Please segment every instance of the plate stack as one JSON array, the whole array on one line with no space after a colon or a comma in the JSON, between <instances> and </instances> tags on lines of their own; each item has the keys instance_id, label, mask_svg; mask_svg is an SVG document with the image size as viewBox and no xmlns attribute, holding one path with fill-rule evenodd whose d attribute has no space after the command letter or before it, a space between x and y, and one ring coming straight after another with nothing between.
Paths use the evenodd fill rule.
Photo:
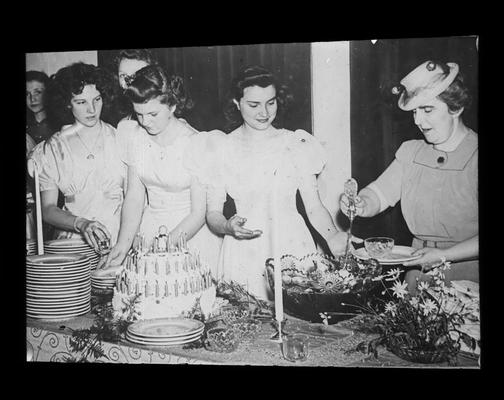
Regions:
<instances>
[{"instance_id":1,"label":"plate stack","mask_svg":"<svg viewBox=\"0 0 504 400\"><path fill-rule=\"evenodd\" d=\"M113 291L113 289L115 285L116 276L115 275L101 276L96 276L95 274L91 274L91 286L94 291L96 290L100 291L109 292Z\"/></svg>"},{"instance_id":2,"label":"plate stack","mask_svg":"<svg viewBox=\"0 0 504 400\"><path fill-rule=\"evenodd\" d=\"M186 344L197 340L201 337L205 325L198 320L185 318L163 318L161 319L154 319L137 322L129 326L126 335L127 340L137 344L149 346L169 346Z\"/></svg>"},{"instance_id":3,"label":"plate stack","mask_svg":"<svg viewBox=\"0 0 504 400\"><path fill-rule=\"evenodd\" d=\"M28 317L39 319L61 320L71 318L88 313L91 308L90 295L91 291L89 259L83 255L60 254L62 255L45 255L27 256L26 261L26 309Z\"/></svg>"},{"instance_id":4,"label":"plate stack","mask_svg":"<svg viewBox=\"0 0 504 400\"><path fill-rule=\"evenodd\" d=\"M34 255L37 253L37 244L36 240L31 239L26 241L26 254L27 256Z\"/></svg>"},{"instance_id":5,"label":"plate stack","mask_svg":"<svg viewBox=\"0 0 504 400\"><path fill-rule=\"evenodd\" d=\"M94 251L95 250L84 241L80 239L59 239L44 242L44 252L48 254L73 254L84 255L88 257L90 261L91 265L91 270L95 270L98 263L100 259L100 255Z\"/></svg>"}]
</instances>

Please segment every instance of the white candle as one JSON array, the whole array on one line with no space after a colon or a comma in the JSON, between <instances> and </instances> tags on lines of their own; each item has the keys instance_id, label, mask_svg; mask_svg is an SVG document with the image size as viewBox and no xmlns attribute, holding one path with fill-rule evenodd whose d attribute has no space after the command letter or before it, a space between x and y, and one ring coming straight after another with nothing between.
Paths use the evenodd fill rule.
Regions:
<instances>
[{"instance_id":1,"label":"white candle","mask_svg":"<svg viewBox=\"0 0 504 400\"><path fill-rule=\"evenodd\" d=\"M37 239L37 243L38 255L44 255L43 244L42 217L41 212L40 187L39 182L39 177L36 162L32 159L28 159L28 171L30 175L34 177L35 181L35 195L36 217Z\"/></svg>"},{"instance_id":2,"label":"white candle","mask_svg":"<svg viewBox=\"0 0 504 400\"><path fill-rule=\"evenodd\" d=\"M281 255L280 252L279 240L280 234L278 218L278 206L279 208L278 199L278 170L276 170L274 174L274 178L272 194L272 233L274 264L274 289L275 311L275 315L280 331L281 323L284 319L283 312L282 279L280 260ZM281 334L280 339L281 341Z\"/></svg>"}]
</instances>

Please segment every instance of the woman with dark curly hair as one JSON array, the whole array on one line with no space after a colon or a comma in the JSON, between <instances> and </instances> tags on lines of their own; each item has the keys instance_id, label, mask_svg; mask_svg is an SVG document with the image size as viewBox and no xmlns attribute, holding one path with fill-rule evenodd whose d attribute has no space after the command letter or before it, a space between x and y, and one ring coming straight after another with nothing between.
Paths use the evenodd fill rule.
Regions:
<instances>
[{"instance_id":1,"label":"woman with dark curly hair","mask_svg":"<svg viewBox=\"0 0 504 400\"><path fill-rule=\"evenodd\" d=\"M345 250L347 234L338 231L329 213L320 200L316 177L324 167L326 158L321 144L310 134L302 130L290 131L276 126L277 116L288 99L287 92L270 71L260 66L252 66L244 69L233 81L230 94L231 108L225 109L229 123L237 128L227 135L216 136L220 142L215 144L213 154L206 156L209 160L201 178L210 186L207 207L207 222L214 232L225 235L219 259L218 278L234 281L247 286L251 293L265 300L272 296L264 276L265 261L274 255L274 230L277 225L278 250L281 255L288 254L301 257L316 251L315 243L303 218L296 208L296 194L299 190L311 223L327 242L330 250L337 255ZM235 200L237 214L226 220L222 209L227 193Z\"/></svg>"},{"instance_id":2,"label":"woman with dark curly hair","mask_svg":"<svg viewBox=\"0 0 504 400\"><path fill-rule=\"evenodd\" d=\"M142 235L149 247L161 226L166 226L171 237L177 239L181 233L186 235L188 246L197 249L210 266L216 266L221 238L210 232L205 224L206 198L206 189L195 177L196 170L209 134L199 134L186 122L178 117L193 104L185 92L183 81L180 77L174 76L169 77L160 66L147 66L137 72L125 93L132 102L138 121L124 120L118 126L118 132L124 151L123 158L128 167L128 189L124 204L118 242L109 254L104 273L112 272L120 266L133 243L137 231ZM145 206L145 196L149 203Z\"/></svg>"},{"instance_id":3,"label":"woman with dark curly hair","mask_svg":"<svg viewBox=\"0 0 504 400\"><path fill-rule=\"evenodd\" d=\"M33 150L30 156L36 163L39 172L43 220L56 228L56 238L81 237L99 252L99 242L115 243L119 227L126 170L119 156L115 128L102 120L103 115L110 104L114 85L112 76L96 66L82 63L76 63L59 70L51 79L46 92L49 110L59 123L62 128L49 139L37 145ZM62 209L58 208L57 203L59 190L64 196L64 205Z\"/></svg>"},{"instance_id":4,"label":"woman with dark curly hair","mask_svg":"<svg viewBox=\"0 0 504 400\"><path fill-rule=\"evenodd\" d=\"M44 72L31 70L26 72L26 104L27 108L26 113L26 133L34 140L36 144L48 138L56 131L50 122L47 117L45 97L45 91L49 81L49 77Z\"/></svg>"},{"instance_id":5,"label":"woman with dark curly hair","mask_svg":"<svg viewBox=\"0 0 504 400\"><path fill-rule=\"evenodd\" d=\"M479 248L478 219L478 135L463 123L462 114L470 105L471 96L456 63L426 61L409 73L393 91L400 95L398 103L400 109L413 112L414 121L424 138L404 142L397 151L395 159L379 178L359 192L356 215L370 218L401 201L401 208L406 222L414 237L412 246L417 249L414 254L419 256L417 260L405 262L403 266L420 266L421 270L411 269L405 274L411 293L416 293L417 279L426 280L430 278L428 271L446 261L451 261L451 269L445 273L446 280L469 280L477 282L479 278L478 267ZM340 205L343 212L348 213L348 200L343 194Z\"/></svg>"}]
</instances>

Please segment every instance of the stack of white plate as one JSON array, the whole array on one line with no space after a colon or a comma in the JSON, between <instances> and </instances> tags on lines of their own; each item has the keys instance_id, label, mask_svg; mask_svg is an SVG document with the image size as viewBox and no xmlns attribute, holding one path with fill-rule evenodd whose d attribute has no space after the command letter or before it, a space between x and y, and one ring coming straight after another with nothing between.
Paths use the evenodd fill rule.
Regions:
<instances>
[{"instance_id":1,"label":"stack of white plate","mask_svg":"<svg viewBox=\"0 0 504 400\"><path fill-rule=\"evenodd\" d=\"M89 259L91 263L91 270L95 269L100 259L100 255L94 251L94 249L81 239L58 239L44 242L44 252L48 254L73 254L86 255Z\"/></svg>"},{"instance_id":2,"label":"stack of white plate","mask_svg":"<svg viewBox=\"0 0 504 400\"><path fill-rule=\"evenodd\" d=\"M31 239L26 241L26 254L27 256L34 255L37 253L37 244L36 240Z\"/></svg>"},{"instance_id":3,"label":"stack of white plate","mask_svg":"<svg viewBox=\"0 0 504 400\"><path fill-rule=\"evenodd\" d=\"M27 316L33 318L59 320L71 318L88 313L91 308L90 298L91 294L90 271L90 261L85 255L79 255L63 254L59 255L46 255L26 256L26 304Z\"/></svg>"},{"instance_id":4,"label":"stack of white plate","mask_svg":"<svg viewBox=\"0 0 504 400\"><path fill-rule=\"evenodd\" d=\"M112 291L115 285L115 281L116 279L115 275L101 276L96 276L95 274L91 274L91 286L93 290L108 291Z\"/></svg>"},{"instance_id":5,"label":"stack of white plate","mask_svg":"<svg viewBox=\"0 0 504 400\"><path fill-rule=\"evenodd\" d=\"M163 318L161 319L153 319L141 321L131 324L128 328L126 335L127 340L137 344L152 346L169 346L186 344L198 340L202 335L204 328L204 324L198 320L185 318Z\"/></svg>"}]
</instances>

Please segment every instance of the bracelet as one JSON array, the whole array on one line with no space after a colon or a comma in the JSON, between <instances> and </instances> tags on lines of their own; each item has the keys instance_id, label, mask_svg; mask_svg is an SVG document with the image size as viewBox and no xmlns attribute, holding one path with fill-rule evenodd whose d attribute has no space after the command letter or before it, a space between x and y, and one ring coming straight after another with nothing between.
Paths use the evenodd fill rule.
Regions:
<instances>
[{"instance_id":1,"label":"bracelet","mask_svg":"<svg viewBox=\"0 0 504 400\"><path fill-rule=\"evenodd\" d=\"M81 217L75 217L73 224L73 226L74 230L78 233L82 232L81 231L77 226L77 223L80 218Z\"/></svg>"}]
</instances>

